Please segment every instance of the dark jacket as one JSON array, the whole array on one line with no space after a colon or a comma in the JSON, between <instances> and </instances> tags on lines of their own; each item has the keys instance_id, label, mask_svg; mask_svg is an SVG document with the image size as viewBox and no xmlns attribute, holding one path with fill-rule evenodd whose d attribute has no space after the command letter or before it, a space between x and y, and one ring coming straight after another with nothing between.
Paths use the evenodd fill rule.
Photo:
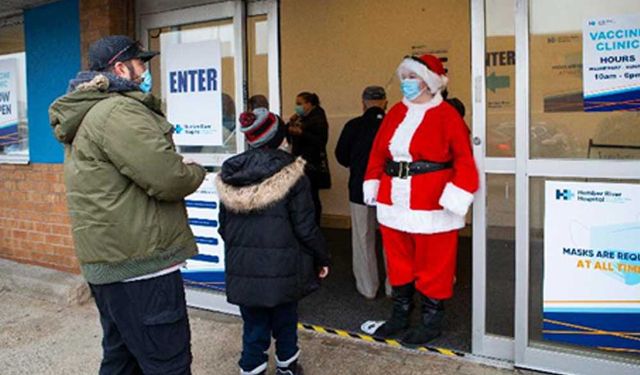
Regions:
<instances>
[{"instance_id":1,"label":"dark jacket","mask_svg":"<svg viewBox=\"0 0 640 375\"><path fill-rule=\"evenodd\" d=\"M341 134L336 147L335 154L337 161L345 167L350 168L349 187L349 198L352 203L364 204L363 197L363 187L364 177L370 153L375 137L384 117L385 112L382 108L376 107L371 107L361 116L353 119L346 123Z\"/></svg>"},{"instance_id":2,"label":"dark jacket","mask_svg":"<svg viewBox=\"0 0 640 375\"><path fill-rule=\"evenodd\" d=\"M233 304L257 307L270 307L299 300L319 287L318 269L329 264L324 239L315 221L309 181L304 174L305 162L283 151L262 148L245 152L226 161L216 181L221 203L220 216L220 233L225 243L226 291L228 301Z\"/></svg>"},{"instance_id":3,"label":"dark jacket","mask_svg":"<svg viewBox=\"0 0 640 375\"><path fill-rule=\"evenodd\" d=\"M328 141L328 123L325 112L320 106L316 106L307 114L300 117L299 121L301 122L303 131L300 136L290 136L290 142L292 146L292 154L296 156L301 156L307 163L307 168L306 173L310 180L313 188L326 188L330 187L330 177L327 164L326 145Z\"/></svg>"},{"instance_id":4,"label":"dark jacket","mask_svg":"<svg viewBox=\"0 0 640 375\"><path fill-rule=\"evenodd\" d=\"M205 170L201 166L184 164L172 141L172 126L162 114L159 100L152 95L141 92L136 84L108 73L82 72L70 84L70 92L56 100L49 109L50 120L55 136L65 147L64 175L76 253L84 276L91 284L107 284L159 271L182 262L197 253L197 246L189 225L183 198L196 190L205 177Z\"/></svg>"}]
</instances>

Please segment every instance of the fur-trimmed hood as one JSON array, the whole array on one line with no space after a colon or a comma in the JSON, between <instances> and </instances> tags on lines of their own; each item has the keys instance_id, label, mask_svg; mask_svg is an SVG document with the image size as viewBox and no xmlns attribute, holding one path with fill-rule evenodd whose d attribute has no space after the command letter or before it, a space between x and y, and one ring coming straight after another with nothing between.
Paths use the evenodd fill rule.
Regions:
<instances>
[{"instance_id":1,"label":"fur-trimmed hood","mask_svg":"<svg viewBox=\"0 0 640 375\"><path fill-rule=\"evenodd\" d=\"M67 94L57 99L49 108L49 119L56 138L62 143L71 144L78 129L87 113L100 101L115 95L124 95L136 99L152 110L161 114L160 101L152 95L143 93L136 83L106 72L95 72L90 71L78 73L77 77L70 81Z\"/></svg>"},{"instance_id":2,"label":"fur-trimmed hood","mask_svg":"<svg viewBox=\"0 0 640 375\"><path fill-rule=\"evenodd\" d=\"M221 173L217 176L216 184L220 199L227 209L236 212L249 212L267 208L283 199L293 187L305 174L305 161L301 158L296 158L281 150L259 149L254 149L241 154L228 160L223 164Z\"/></svg>"}]
</instances>

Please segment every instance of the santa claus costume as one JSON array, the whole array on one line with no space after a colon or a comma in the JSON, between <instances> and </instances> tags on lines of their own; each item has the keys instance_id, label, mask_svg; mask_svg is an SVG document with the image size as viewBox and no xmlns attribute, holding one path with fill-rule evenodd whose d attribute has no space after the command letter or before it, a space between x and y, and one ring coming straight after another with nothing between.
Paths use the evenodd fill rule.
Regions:
<instances>
[{"instance_id":1,"label":"santa claus costume","mask_svg":"<svg viewBox=\"0 0 640 375\"><path fill-rule=\"evenodd\" d=\"M396 71L402 82L403 100L392 107L386 116L377 135L371 152L363 187L365 203L377 205L377 217L380 224L385 252L388 260L387 271L392 288L393 308L391 318L384 322L367 321L361 326L364 331L377 336L396 337L405 332L401 340L410 345L424 344L440 335L444 309L443 301L452 297L456 265L458 230L465 226L465 216L471 204L478 185L478 176L470 144L468 128L456 110L444 101L440 93L446 86L447 80L444 67L436 56L425 55L418 57L406 57ZM421 318L419 325L408 330L415 289L419 294Z\"/></svg>"}]
</instances>

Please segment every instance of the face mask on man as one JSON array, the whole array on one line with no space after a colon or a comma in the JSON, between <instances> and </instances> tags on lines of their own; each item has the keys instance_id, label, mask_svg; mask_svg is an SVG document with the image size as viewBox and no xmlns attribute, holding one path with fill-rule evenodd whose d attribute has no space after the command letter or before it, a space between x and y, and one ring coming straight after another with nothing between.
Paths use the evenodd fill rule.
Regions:
<instances>
[{"instance_id":1,"label":"face mask on man","mask_svg":"<svg viewBox=\"0 0 640 375\"><path fill-rule=\"evenodd\" d=\"M153 82L152 81L152 76L149 69L148 69L139 77L143 79L142 80L139 85L140 90L145 93L149 93L151 91Z\"/></svg>"},{"instance_id":2,"label":"face mask on man","mask_svg":"<svg viewBox=\"0 0 640 375\"><path fill-rule=\"evenodd\" d=\"M302 105L296 105L295 110L296 114L300 116L304 115L304 109Z\"/></svg>"},{"instance_id":3,"label":"face mask on man","mask_svg":"<svg viewBox=\"0 0 640 375\"><path fill-rule=\"evenodd\" d=\"M404 97L408 100L411 101L415 99L423 93L424 89L420 89L420 84L421 80L413 78L408 78L403 80L402 81L400 87Z\"/></svg>"}]
</instances>

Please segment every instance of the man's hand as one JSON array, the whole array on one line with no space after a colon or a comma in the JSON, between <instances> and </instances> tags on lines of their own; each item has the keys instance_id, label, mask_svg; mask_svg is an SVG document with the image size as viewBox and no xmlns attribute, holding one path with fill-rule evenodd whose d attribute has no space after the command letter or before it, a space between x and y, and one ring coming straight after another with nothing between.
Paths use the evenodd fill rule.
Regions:
<instances>
[{"instance_id":1,"label":"man's hand","mask_svg":"<svg viewBox=\"0 0 640 375\"><path fill-rule=\"evenodd\" d=\"M295 126L289 126L288 129L289 134L290 134L294 136L298 136L302 134L303 132L302 128L299 126Z\"/></svg>"},{"instance_id":2,"label":"man's hand","mask_svg":"<svg viewBox=\"0 0 640 375\"><path fill-rule=\"evenodd\" d=\"M325 266L326 267L322 267L318 275L319 278L322 279L326 278L328 276L329 272L329 267Z\"/></svg>"},{"instance_id":3,"label":"man's hand","mask_svg":"<svg viewBox=\"0 0 640 375\"><path fill-rule=\"evenodd\" d=\"M195 160L188 158L183 158L182 162L187 165L198 165L198 164Z\"/></svg>"}]
</instances>

